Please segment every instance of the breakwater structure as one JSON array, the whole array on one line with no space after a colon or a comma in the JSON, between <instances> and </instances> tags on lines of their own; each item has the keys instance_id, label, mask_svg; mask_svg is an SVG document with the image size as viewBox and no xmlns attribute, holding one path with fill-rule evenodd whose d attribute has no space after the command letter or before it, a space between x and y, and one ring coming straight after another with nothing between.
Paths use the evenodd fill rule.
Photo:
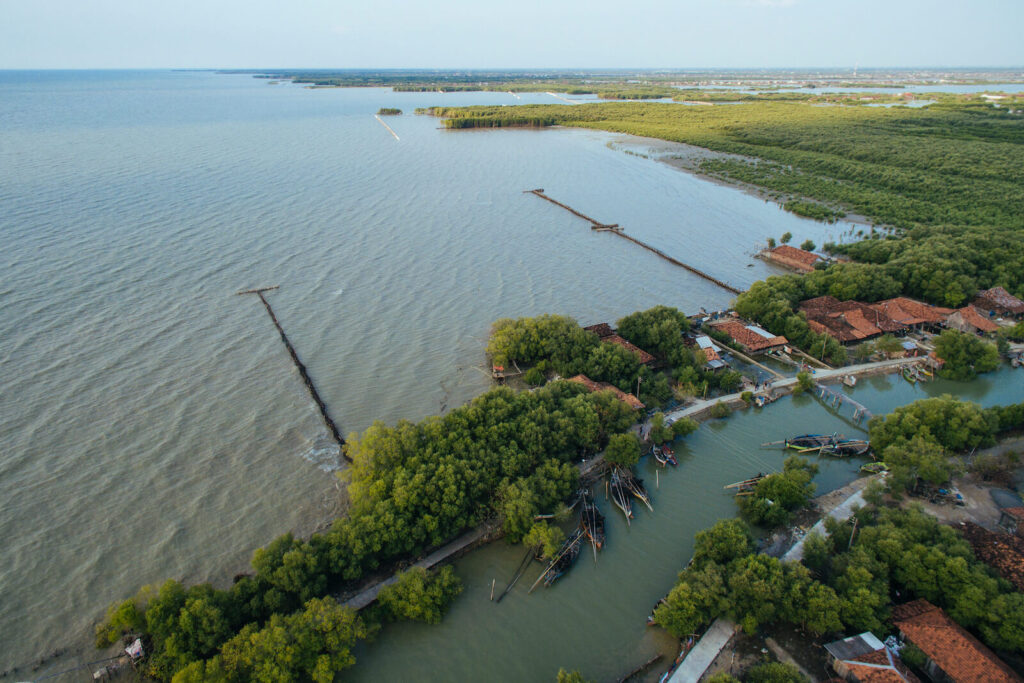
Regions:
<instances>
[{"instance_id":1,"label":"breakwater structure","mask_svg":"<svg viewBox=\"0 0 1024 683\"><path fill-rule=\"evenodd\" d=\"M710 275L667 254L661 250L625 233L618 223L610 224L602 223L556 200L545 194L543 188L523 191L524 193L533 194L562 208L576 216L591 223L591 230L613 233L659 256L667 261L688 271L736 295L741 294L742 290L738 289L727 283Z\"/></svg>"},{"instance_id":2,"label":"breakwater structure","mask_svg":"<svg viewBox=\"0 0 1024 683\"><path fill-rule=\"evenodd\" d=\"M375 115L375 117L379 123L385 127L394 137L396 141L400 141L400 139L396 132L378 115Z\"/></svg>"},{"instance_id":3,"label":"breakwater structure","mask_svg":"<svg viewBox=\"0 0 1024 683\"><path fill-rule=\"evenodd\" d=\"M345 441L328 411L326 405L320 396L306 369L276 316L264 293L270 291L280 289L279 285L238 291L237 295L253 294L257 295L279 333L280 337L309 392L311 397L321 413L322 418L332 437L339 445L341 455L351 464L351 459L345 452L344 447Z\"/></svg>"}]
</instances>

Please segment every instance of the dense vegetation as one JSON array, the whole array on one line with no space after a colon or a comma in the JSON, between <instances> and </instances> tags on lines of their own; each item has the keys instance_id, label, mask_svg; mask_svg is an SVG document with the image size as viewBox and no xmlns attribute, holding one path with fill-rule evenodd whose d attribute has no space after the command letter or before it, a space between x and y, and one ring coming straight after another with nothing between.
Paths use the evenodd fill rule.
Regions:
<instances>
[{"instance_id":1,"label":"dense vegetation","mask_svg":"<svg viewBox=\"0 0 1024 683\"><path fill-rule=\"evenodd\" d=\"M858 530L851 543L852 525L838 522L827 523L828 537L811 536L805 544L804 562L823 581L834 588L839 597L841 621L852 631L870 630L878 634L886 633L891 596L898 595L901 602L920 597L942 607L956 622L978 634L985 643L999 650L1024 651L1024 596L1004 580L995 578L984 564L975 559L968 543L952 528L941 524L918 508L905 510L869 507L857 513Z\"/></svg>"},{"instance_id":2,"label":"dense vegetation","mask_svg":"<svg viewBox=\"0 0 1024 683\"><path fill-rule=\"evenodd\" d=\"M611 435L625 431L635 420L634 412L608 392L587 393L583 386L557 381L533 392L518 393L499 387L440 418L429 418L418 424L402 421L393 427L378 423L348 440L350 513L325 532L303 541L286 534L255 553L252 564L255 575L242 577L227 590L216 590L207 583L187 588L170 580L157 591L147 588L134 597L113 606L96 633L98 646L112 643L123 633L143 633L150 652L146 673L165 681L188 667L190 672L224 668L230 681L234 657L252 667L260 658L246 654L250 645L271 658L272 645L305 638L309 619L321 624L319 617L303 617L300 608L330 613L348 642L366 631L347 610L316 599L382 565L442 543L485 520L497 517L514 541L530 530L535 514L553 509L577 487L578 469L571 463L604 447ZM425 618L435 614L453 588L450 581L414 587L417 577L412 573L390 601L392 617ZM317 639L309 643L316 667L342 665L349 657L322 659ZM237 677L259 676L245 668ZM409 606L410 595L418 595L417 606Z\"/></svg>"},{"instance_id":3,"label":"dense vegetation","mask_svg":"<svg viewBox=\"0 0 1024 683\"><path fill-rule=\"evenodd\" d=\"M826 537L814 534L805 542L803 563L782 562L770 556L754 553L748 529L740 520L724 520L697 534L693 562L680 573L678 582L654 614L655 622L680 639L698 632L721 615L739 622L749 634L779 621L797 625L815 634L869 630L881 636L889 632L889 609L895 595L900 603L920 596L945 609L954 620L978 634L991 648L1024 652L1024 594L1013 590L1007 581L995 578L973 555L969 545L953 530L916 508L905 510L869 507L857 512L856 536L852 524L828 519Z\"/></svg>"},{"instance_id":4,"label":"dense vegetation","mask_svg":"<svg viewBox=\"0 0 1024 683\"><path fill-rule=\"evenodd\" d=\"M784 471L768 475L758 482L752 494L737 498L741 514L745 520L753 524L771 527L784 524L789 520L791 512L807 505L814 493L816 487L811 481L818 470L817 466L798 456L791 456L784 461Z\"/></svg>"},{"instance_id":5,"label":"dense vegetation","mask_svg":"<svg viewBox=\"0 0 1024 683\"><path fill-rule=\"evenodd\" d=\"M377 115L401 115L403 110L396 108L391 108L383 107L378 110Z\"/></svg>"},{"instance_id":6,"label":"dense vegetation","mask_svg":"<svg viewBox=\"0 0 1024 683\"><path fill-rule=\"evenodd\" d=\"M674 395L669 376L674 380L676 395L694 395L718 388L730 392L740 385L741 375L734 371L713 372L704 367L705 358L683 343L682 335L690 326L685 314L672 307L658 306L623 317L617 323L619 335L654 356L668 368L668 376L642 365L635 354L616 344L601 341L595 333L582 329L571 317L546 315L531 318L501 319L494 324L487 350L495 364L507 367L512 363L534 366L525 379L532 385L543 380L534 370L567 377L582 373L596 381L607 382L626 392L635 392L640 378L640 400L650 407L661 406Z\"/></svg>"},{"instance_id":7,"label":"dense vegetation","mask_svg":"<svg viewBox=\"0 0 1024 683\"><path fill-rule=\"evenodd\" d=\"M970 452L993 444L998 433L1024 426L1024 403L983 409L976 404L945 396L923 399L899 408L884 416L875 416L869 423L870 440L874 450L890 468L890 484L897 489L914 489L919 479L929 484L940 485L947 482L960 465L950 456Z\"/></svg>"},{"instance_id":8,"label":"dense vegetation","mask_svg":"<svg viewBox=\"0 0 1024 683\"><path fill-rule=\"evenodd\" d=\"M999 366L1000 360L995 346L980 339L974 335L952 330L944 330L934 341L936 355L943 360L944 364L938 374L948 379L964 381L974 379L978 374L993 371Z\"/></svg>"}]
</instances>

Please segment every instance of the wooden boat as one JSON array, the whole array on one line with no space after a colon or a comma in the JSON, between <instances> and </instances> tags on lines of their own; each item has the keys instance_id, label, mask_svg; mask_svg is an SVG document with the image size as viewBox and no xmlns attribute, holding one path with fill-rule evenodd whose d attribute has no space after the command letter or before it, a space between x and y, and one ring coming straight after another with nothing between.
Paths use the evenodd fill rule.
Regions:
<instances>
[{"instance_id":1,"label":"wooden boat","mask_svg":"<svg viewBox=\"0 0 1024 683\"><path fill-rule=\"evenodd\" d=\"M737 488L736 496L747 495L751 495L759 482L767 476L766 474L760 473L758 475L749 479L727 485L722 488L726 489Z\"/></svg>"},{"instance_id":2,"label":"wooden boat","mask_svg":"<svg viewBox=\"0 0 1024 683\"><path fill-rule=\"evenodd\" d=\"M583 536L583 532L577 529L564 543L559 553L552 561L545 571L544 582L545 586L550 586L573 566L580 553L580 548Z\"/></svg>"},{"instance_id":3,"label":"wooden boat","mask_svg":"<svg viewBox=\"0 0 1024 683\"><path fill-rule=\"evenodd\" d=\"M629 525L629 520L633 518L632 507L629 491L620 473L619 468L615 468L612 472L610 480L610 496L613 502L624 514Z\"/></svg>"},{"instance_id":4,"label":"wooden boat","mask_svg":"<svg viewBox=\"0 0 1024 683\"><path fill-rule=\"evenodd\" d=\"M902 370L901 374L904 379L912 384L916 383L917 379L916 375L912 372L910 368L905 366Z\"/></svg>"},{"instance_id":5,"label":"wooden boat","mask_svg":"<svg viewBox=\"0 0 1024 683\"><path fill-rule=\"evenodd\" d=\"M820 454L825 455L830 455L836 457L845 457L866 455L870 449L870 444L867 440L845 439L841 439L820 448Z\"/></svg>"},{"instance_id":6,"label":"wooden boat","mask_svg":"<svg viewBox=\"0 0 1024 683\"><path fill-rule=\"evenodd\" d=\"M630 470L622 468L617 468L621 474L621 479L627 491L642 502L653 512L653 508L651 505L647 491L643 483L643 480L635 476Z\"/></svg>"},{"instance_id":7,"label":"wooden boat","mask_svg":"<svg viewBox=\"0 0 1024 683\"><path fill-rule=\"evenodd\" d=\"M793 437L784 441L785 447L803 451L816 450L833 443L842 436L835 434L830 435L810 434Z\"/></svg>"},{"instance_id":8,"label":"wooden boat","mask_svg":"<svg viewBox=\"0 0 1024 683\"><path fill-rule=\"evenodd\" d=\"M674 451L666 445L660 446L655 445L652 449L652 454L655 460L663 467L669 464L675 466L679 465L674 455Z\"/></svg>"},{"instance_id":9,"label":"wooden boat","mask_svg":"<svg viewBox=\"0 0 1024 683\"><path fill-rule=\"evenodd\" d=\"M605 540L605 522L604 517L593 500L584 499L581 510L580 527L585 535L589 540L593 548L596 560L597 551L602 548Z\"/></svg>"},{"instance_id":10,"label":"wooden boat","mask_svg":"<svg viewBox=\"0 0 1024 683\"><path fill-rule=\"evenodd\" d=\"M875 474L888 471L888 466L883 462L871 462L863 465L860 469L863 472L871 474Z\"/></svg>"}]
</instances>

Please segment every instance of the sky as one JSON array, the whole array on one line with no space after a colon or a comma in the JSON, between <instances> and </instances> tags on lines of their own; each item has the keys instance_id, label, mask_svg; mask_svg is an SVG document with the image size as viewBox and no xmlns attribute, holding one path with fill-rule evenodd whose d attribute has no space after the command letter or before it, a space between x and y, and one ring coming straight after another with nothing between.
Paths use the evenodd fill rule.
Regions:
<instances>
[{"instance_id":1,"label":"sky","mask_svg":"<svg viewBox=\"0 0 1024 683\"><path fill-rule=\"evenodd\" d=\"M71 68L773 68L1024 66L1024 0L519 0L512 2L489 0L69 0L0 0L0 69Z\"/></svg>"}]
</instances>

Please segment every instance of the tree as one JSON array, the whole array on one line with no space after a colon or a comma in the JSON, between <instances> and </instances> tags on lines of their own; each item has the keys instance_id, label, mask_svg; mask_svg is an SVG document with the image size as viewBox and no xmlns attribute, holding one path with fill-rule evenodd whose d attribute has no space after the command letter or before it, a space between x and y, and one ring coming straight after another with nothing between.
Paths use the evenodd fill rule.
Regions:
<instances>
[{"instance_id":1,"label":"tree","mask_svg":"<svg viewBox=\"0 0 1024 683\"><path fill-rule=\"evenodd\" d=\"M794 389L794 393L800 393L810 391L814 385L814 381L810 373L806 371L801 371L797 373L796 379L797 381Z\"/></svg>"},{"instance_id":2,"label":"tree","mask_svg":"<svg viewBox=\"0 0 1024 683\"><path fill-rule=\"evenodd\" d=\"M622 434L615 434L610 437L608 446L605 450L604 457L606 461L612 464L628 467L637 463L641 453L639 441L633 433L624 433Z\"/></svg>"},{"instance_id":3,"label":"tree","mask_svg":"<svg viewBox=\"0 0 1024 683\"><path fill-rule=\"evenodd\" d=\"M689 418L683 417L673 422L671 426L674 437L684 437L695 431L699 428L699 424L695 421Z\"/></svg>"},{"instance_id":4,"label":"tree","mask_svg":"<svg viewBox=\"0 0 1024 683\"><path fill-rule=\"evenodd\" d=\"M649 437L654 444L659 445L672 440L675 436L671 425L666 425L664 413L658 412L651 417L651 426L649 432Z\"/></svg>"},{"instance_id":5,"label":"tree","mask_svg":"<svg viewBox=\"0 0 1024 683\"><path fill-rule=\"evenodd\" d=\"M973 379L977 374L992 371L999 366L1000 359L996 347L972 335L955 330L945 330L935 340L935 353L945 362L939 374L948 379L963 381Z\"/></svg>"},{"instance_id":6,"label":"tree","mask_svg":"<svg viewBox=\"0 0 1024 683\"><path fill-rule=\"evenodd\" d=\"M792 233L787 231L781 236L780 241L783 244L788 244L792 238Z\"/></svg>"},{"instance_id":7,"label":"tree","mask_svg":"<svg viewBox=\"0 0 1024 683\"><path fill-rule=\"evenodd\" d=\"M768 248L770 249L774 249L777 245L776 241L774 237L769 237L767 241Z\"/></svg>"},{"instance_id":8,"label":"tree","mask_svg":"<svg viewBox=\"0 0 1024 683\"><path fill-rule=\"evenodd\" d=\"M720 401L718 401L711 406L710 413L711 417L718 419L727 417L731 412L728 406Z\"/></svg>"},{"instance_id":9,"label":"tree","mask_svg":"<svg viewBox=\"0 0 1024 683\"><path fill-rule=\"evenodd\" d=\"M723 565L748 554L753 550L752 536L748 525L738 518L720 520L710 527L701 531L696 534L693 561L698 566L708 561Z\"/></svg>"},{"instance_id":10,"label":"tree","mask_svg":"<svg viewBox=\"0 0 1024 683\"><path fill-rule=\"evenodd\" d=\"M682 333L689 329L689 321L685 314L673 307L659 305L647 310L633 313L617 321L618 332L621 336L644 350L664 356L668 356L682 345Z\"/></svg>"},{"instance_id":11,"label":"tree","mask_svg":"<svg viewBox=\"0 0 1024 683\"><path fill-rule=\"evenodd\" d=\"M564 668L560 668L556 680L557 683L587 683L580 672L576 670L570 672L565 670Z\"/></svg>"},{"instance_id":12,"label":"tree","mask_svg":"<svg viewBox=\"0 0 1024 683\"><path fill-rule=\"evenodd\" d=\"M806 683L807 679L794 666L778 662L767 662L756 665L746 672L745 683Z\"/></svg>"},{"instance_id":13,"label":"tree","mask_svg":"<svg viewBox=\"0 0 1024 683\"><path fill-rule=\"evenodd\" d=\"M806 239L801 245L801 249L808 251L812 251L816 248L816 244L810 239Z\"/></svg>"},{"instance_id":14,"label":"tree","mask_svg":"<svg viewBox=\"0 0 1024 683\"><path fill-rule=\"evenodd\" d=\"M528 547L539 547L543 557L553 558L558 552L565 538L564 532L560 528L547 524L547 522L542 521L534 524L524 538L523 543Z\"/></svg>"},{"instance_id":15,"label":"tree","mask_svg":"<svg viewBox=\"0 0 1024 683\"><path fill-rule=\"evenodd\" d=\"M420 567L415 567L399 574L396 582L381 589L378 595L378 601L394 619L402 619L420 621L433 624L440 623L444 613L451 602L462 590L461 582L450 566L446 565L431 576L426 570Z\"/></svg>"}]
</instances>

